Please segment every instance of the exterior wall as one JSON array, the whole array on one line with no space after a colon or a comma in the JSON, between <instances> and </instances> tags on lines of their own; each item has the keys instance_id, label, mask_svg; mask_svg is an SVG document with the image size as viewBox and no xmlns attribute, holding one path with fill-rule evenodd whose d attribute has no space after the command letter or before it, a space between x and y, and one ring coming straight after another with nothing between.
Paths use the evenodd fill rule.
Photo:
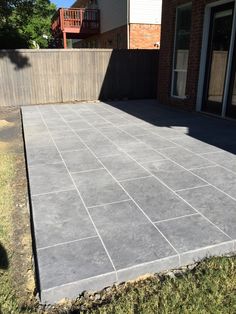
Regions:
<instances>
[{"instance_id":1,"label":"exterior wall","mask_svg":"<svg viewBox=\"0 0 236 314\"><path fill-rule=\"evenodd\" d=\"M189 3L189 0L163 0L162 18L161 44L159 69L158 90L158 98L160 102L170 105L183 107L187 109L194 110L196 106L197 93L199 73L202 39L204 15L206 4L217 1L207 0L192 0L192 22L189 53L188 70L186 92L187 97L184 100L171 97L171 91L172 71L173 61L174 43L175 29L176 7L180 5Z\"/></svg>"},{"instance_id":2,"label":"exterior wall","mask_svg":"<svg viewBox=\"0 0 236 314\"><path fill-rule=\"evenodd\" d=\"M125 25L120 27L119 27L110 31L94 36L92 36L84 40L74 43L73 46L75 48L100 48L121 49L126 49L127 47L127 26Z\"/></svg>"},{"instance_id":3,"label":"exterior wall","mask_svg":"<svg viewBox=\"0 0 236 314\"><path fill-rule=\"evenodd\" d=\"M95 48L127 48L127 0L99 0L95 1L85 0L77 0L73 5L73 7L92 7L96 6L100 10L101 34L94 36L92 36L82 41L74 43L72 47ZM129 21L130 21L129 38L130 43L129 47L132 49L154 49L160 47L160 36L161 10L162 0L149 0L148 5L146 0L130 0Z\"/></svg>"},{"instance_id":4,"label":"exterior wall","mask_svg":"<svg viewBox=\"0 0 236 314\"><path fill-rule=\"evenodd\" d=\"M88 6L89 4L89 0L79 0L75 1L71 7L74 8L72 7L77 8L84 8Z\"/></svg>"},{"instance_id":5,"label":"exterior wall","mask_svg":"<svg viewBox=\"0 0 236 314\"><path fill-rule=\"evenodd\" d=\"M162 1L163 0L130 0L130 23L133 24L140 24L138 23L147 24L161 24Z\"/></svg>"},{"instance_id":6,"label":"exterior wall","mask_svg":"<svg viewBox=\"0 0 236 314\"><path fill-rule=\"evenodd\" d=\"M152 49L159 48L160 44L161 25L149 24L130 24L130 49Z\"/></svg>"},{"instance_id":7,"label":"exterior wall","mask_svg":"<svg viewBox=\"0 0 236 314\"><path fill-rule=\"evenodd\" d=\"M97 8L100 10L101 32L102 33L104 33L112 30L119 27L127 24L127 0L92 0L94 1L86 0L78 0L71 6L74 7L78 7Z\"/></svg>"},{"instance_id":8,"label":"exterior wall","mask_svg":"<svg viewBox=\"0 0 236 314\"><path fill-rule=\"evenodd\" d=\"M101 33L104 33L119 27L127 24L127 0L111 1L113 0L98 0L98 8L100 9L101 29Z\"/></svg>"}]
</instances>

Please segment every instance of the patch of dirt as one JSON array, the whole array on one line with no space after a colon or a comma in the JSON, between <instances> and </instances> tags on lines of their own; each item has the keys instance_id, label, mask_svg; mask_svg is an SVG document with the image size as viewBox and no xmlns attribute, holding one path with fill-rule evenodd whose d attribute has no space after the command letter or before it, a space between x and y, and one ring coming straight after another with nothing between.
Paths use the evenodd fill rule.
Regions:
<instances>
[{"instance_id":1,"label":"patch of dirt","mask_svg":"<svg viewBox=\"0 0 236 314\"><path fill-rule=\"evenodd\" d=\"M13 228L13 233L11 241L11 245L13 254L11 262L10 273L13 288L20 305L24 307L36 303L35 294L35 283L33 261L31 232L29 207L26 170L25 165L24 146L23 142L21 116L20 109L11 107L0 107L0 153L9 154L14 158L14 178L12 188L13 188L14 208L12 208L11 217Z\"/></svg>"}]
</instances>

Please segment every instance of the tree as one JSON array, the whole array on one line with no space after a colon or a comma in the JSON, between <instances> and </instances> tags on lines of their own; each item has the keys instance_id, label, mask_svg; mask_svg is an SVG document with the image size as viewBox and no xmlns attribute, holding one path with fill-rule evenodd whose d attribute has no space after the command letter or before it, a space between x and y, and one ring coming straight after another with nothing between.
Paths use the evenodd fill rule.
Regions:
<instances>
[{"instance_id":1,"label":"tree","mask_svg":"<svg viewBox=\"0 0 236 314\"><path fill-rule=\"evenodd\" d=\"M51 0L0 0L0 48L33 48L37 46L41 48L46 48L51 37L50 26L51 28L51 19L56 11L56 6L49 1Z\"/></svg>"},{"instance_id":2,"label":"tree","mask_svg":"<svg viewBox=\"0 0 236 314\"><path fill-rule=\"evenodd\" d=\"M34 5L33 8L33 12L32 16L28 22L22 27L24 35L30 40L30 46L32 46L32 42L35 42L41 48L47 48L48 46L48 42L50 41L51 37L51 19L54 14L55 14L56 10L56 6L53 4L48 0L36 0Z\"/></svg>"}]
</instances>

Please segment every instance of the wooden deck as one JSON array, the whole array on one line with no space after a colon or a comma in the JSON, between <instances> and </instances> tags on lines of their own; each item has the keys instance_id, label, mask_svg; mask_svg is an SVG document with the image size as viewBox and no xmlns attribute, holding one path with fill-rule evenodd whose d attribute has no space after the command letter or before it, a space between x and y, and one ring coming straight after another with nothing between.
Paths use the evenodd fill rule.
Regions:
<instances>
[{"instance_id":1,"label":"wooden deck","mask_svg":"<svg viewBox=\"0 0 236 314\"><path fill-rule=\"evenodd\" d=\"M51 27L54 38L63 38L63 47L66 48L66 38L72 38L83 39L92 35L98 34L100 31L100 11L95 9L73 8L68 9L60 8L54 16L52 20L52 27Z\"/></svg>"}]
</instances>

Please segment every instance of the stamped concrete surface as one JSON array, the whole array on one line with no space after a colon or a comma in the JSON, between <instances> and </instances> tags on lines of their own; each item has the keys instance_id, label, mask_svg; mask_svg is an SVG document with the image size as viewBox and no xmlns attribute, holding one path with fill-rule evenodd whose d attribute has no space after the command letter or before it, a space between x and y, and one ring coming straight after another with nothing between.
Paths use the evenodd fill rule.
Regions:
<instances>
[{"instance_id":1,"label":"stamped concrete surface","mask_svg":"<svg viewBox=\"0 0 236 314\"><path fill-rule=\"evenodd\" d=\"M84 290L97 290L118 282L134 279L143 274L157 272L181 266L211 255L221 255L235 250L236 228L236 124L228 121L174 110L159 105L154 101L126 101L128 102L49 105L22 107L22 112L32 207L37 264L41 298L43 302L51 303L66 297L71 298L75 297Z\"/></svg>"}]
</instances>

